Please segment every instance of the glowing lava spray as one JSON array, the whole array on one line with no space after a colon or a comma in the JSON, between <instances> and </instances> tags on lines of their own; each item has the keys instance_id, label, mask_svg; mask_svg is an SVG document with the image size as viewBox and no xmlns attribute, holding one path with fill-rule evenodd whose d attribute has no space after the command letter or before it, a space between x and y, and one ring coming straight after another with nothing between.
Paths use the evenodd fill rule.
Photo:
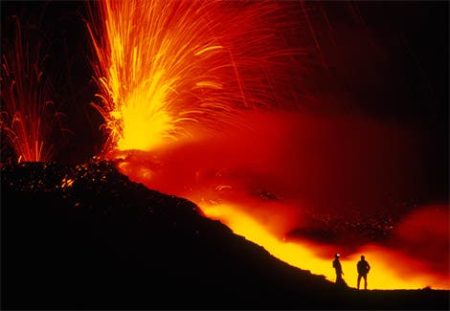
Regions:
<instances>
[{"instance_id":1,"label":"glowing lava spray","mask_svg":"<svg viewBox=\"0 0 450 311\"><path fill-rule=\"evenodd\" d=\"M45 119L47 106L53 103L48 98L49 90L49 84L40 67L40 55L35 51L40 49L33 46L33 53L31 47L23 38L20 24L18 19L16 19L16 32L13 44L2 56L2 63L1 78L2 86L1 97L2 101L0 122L1 129L9 141L16 155L18 162L25 161L47 161L51 159L52 154L51 145L48 139L48 125Z\"/></svg>"},{"instance_id":2,"label":"glowing lava spray","mask_svg":"<svg viewBox=\"0 0 450 311\"><path fill-rule=\"evenodd\" d=\"M105 149L131 150L152 150L182 137L187 138L195 136L198 130L208 130L239 123L239 112L244 109L267 105L272 99L267 75L277 69L276 59L288 53L279 49L271 50L276 38L267 34L264 30L270 29L270 22L279 17L274 12L275 3L255 4L242 4L237 15L235 2L201 1L106 1L98 1L98 17L102 22L89 27L98 61L94 63L98 85L102 91L97 96L101 99L95 105L104 117L109 136Z\"/></svg>"}]
</instances>

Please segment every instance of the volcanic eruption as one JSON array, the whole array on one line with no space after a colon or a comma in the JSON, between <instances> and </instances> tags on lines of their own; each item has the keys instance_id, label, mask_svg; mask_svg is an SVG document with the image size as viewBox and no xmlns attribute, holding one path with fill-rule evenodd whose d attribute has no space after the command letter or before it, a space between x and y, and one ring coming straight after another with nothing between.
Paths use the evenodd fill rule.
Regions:
<instances>
[{"instance_id":1,"label":"volcanic eruption","mask_svg":"<svg viewBox=\"0 0 450 311\"><path fill-rule=\"evenodd\" d=\"M230 267L262 258L248 274L253 278L229 290L236 296L245 284L262 292L282 274L284 287L266 299L271 302L294 295L289 286L309 281L329 295L334 295L329 283L335 279L331 261L339 252L348 286L356 287L356 262L362 254L370 262L369 289L450 289L448 199L442 190L448 176L441 172L445 157L442 129L449 122L438 117L443 110L439 77L425 81L423 69L406 40L379 20L384 8L361 4L365 12L353 3L250 1L127 1L103 0L80 5L70 13L82 27L66 27L74 33L83 31L77 52L89 65L84 76L77 70L65 80L92 102L75 102L67 111L76 111L71 120L79 129L98 126L103 138L72 134L77 144L99 150L93 161L73 166L63 152L55 155L52 146L61 143L55 136L60 114L55 112L52 95L69 96L50 87L52 74L39 54L33 54L17 21L12 44L6 45L2 59L2 135L12 151L16 162L45 162L36 164L27 163L3 169L9 202L50 202L43 216L30 207L7 213L19 222L24 212L68 234L76 250L62 246L66 258L90 264L78 250L93 249L100 259L93 260L102 270L96 282L115 277L102 264L111 248L130 251L122 259L132 267L132 276L139 275L142 261L176 266L162 282L160 292L192 287L183 297L189 302L196 289L209 282L208 268L230 283L240 278L220 270L221 265ZM190 251L189 244L206 257L197 261L193 251L182 264L176 261ZM131 291L147 303L147 290L134 284ZM194 272L186 272L191 265L205 270L196 284ZM151 266L140 279L144 284L159 268ZM421 6L403 12L415 21ZM82 264L69 275L82 281ZM124 284L134 280L122 271L117 272ZM52 212L65 221L60 225L50 222ZM215 254L215 243L233 254ZM120 291L110 284L104 292L113 291L120 302ZM88 284L84 290L87 298L97 285ZM410 57L420 75L416 74L402 53ZM428 101L437 110L422 114ZM71 220L89 227L87 232L75 227ZM260 271L269 266L278 267L267 275ZM24 223L36 230L39 226L30 220ZM296 267L324 277L311 277ZM14 233L26 242L21 230L15 229ZM173 286L178 273L186 277ZM170 253L152 254L153 248ZM43 236L50 239L53 234L43 230ZM73 297L61 290L60 297ZM54 164L53 159L70 165ZM58 204L70 208L58 210ZM263 273L260 284L256 275ZM85 19L78 14L85 9Z\"/></svg>"}]
</instances>

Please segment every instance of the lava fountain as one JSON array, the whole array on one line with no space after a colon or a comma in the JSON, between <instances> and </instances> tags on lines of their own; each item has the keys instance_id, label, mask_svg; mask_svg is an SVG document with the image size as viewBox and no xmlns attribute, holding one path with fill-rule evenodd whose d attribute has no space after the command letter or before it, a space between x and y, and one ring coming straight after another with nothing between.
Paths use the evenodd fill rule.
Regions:
<instances>
[{"instance_id":1,"label":"lava fountain","mask_svg":"<svg viewBox=\"0 0 450 311\"><path fill-rule=\"evenodd\" d=\"M89 27L97 60L94 64L98 84L101 91L98 95L101 101L94 104L104 117L109 139L106 150L152 150L182 138L196 137L199 130L214 129L243 124L239 114L244 109L267 105L272 99L270 83L267 78L285 64L278 59L293 51L269 48L280 45L278 39L269 32L272 21L279 19L273 3L245 5L237 13L234 3L211 1L100 1L98 5L98 17L102 22Z\"/></svg>"},{"instance_id":2,"label":"lava fountain","mask_svg":"<svg viewBox=\"0 0 450 311\"><path fill-rule=\"evenodd\" d=\"M393 172L406 173L405 178L414 179L414 163L392 160L377 144L369 146L375 153L361 153L355 160L351 152L342 154L336 160L345 160L351 173L345 179L337 168L341 163L328 163L330 150L320 148L313 152L307 148L329 145L323 142L324 137L316 134L298 139L297 134L320 132L334 141L336 128L303 127L312 121L293 113L288 116L275 113L260 113L282 105L277 94L301 91L301 84L290 90L289 85L296 84L287 73L294 67L298 76L302 67L296 63L304 50L289 48L280 32L294 26L287 21L275 2L165 1L105 1L96 2L97 9L88 25L93 44L95 77L100 90L95 106L104 118L107 137L104 151L106 156L119 159L118 167L132 179L158 190L186 197L195 202L207 216L223 221L235 232L264 247L275 256L291 264L334 279L330 261L336 251L343 253L344 275L351 286L356 278L356 267L348 268L363 251L373 267L369 287L382 289L435 287L449 288L448 273L437 273L419 258L414 258L403 249L384 246L365 240L342 252L343 245L332 241L325 245L317 239L291 234L301 229L312 229L310 215L316 209L323 214L319 202L336 210L342 209L337 199L349 199L339 189L348 190L351 182L361 186L366 179L353 165L357 163L374 180L379 181L380 166L372 165L378 163L394 168ZM383 179L370 193L362 192L356 204L366 204L369 199L383 197L386 189L394 189L405 180L392 173ZM360 131L361 126L355 125L342 134L347 139L335 150L352 150L352 140L366 142L367 138L351 136ZM386 133L374 134L377 142L385 141ZM394 150L406 152L410 149L395 149L398 140L389 141ZM387 203L382 200L375 200L370 207ZM414 192L414 187L405 187L404 193ZM361 150L368 149L364 143L359 145ZM337 125L349 124L347 119ZM328 175L338 179L327 180ZM371 135L371 127L366 132Z\"/></svg>"},{"instance_id":3,"label":"lava fountain","mask_svg":"<svg viewBox=\"0 0 450 311\"><path fill-rule=\"evenodd\" d=\"M2 56L2 72L1 76L2 86L1 97L2 101L1 114L1 129L7 138L14 151L18 161L49 161L53 155L49 138L48 125L49 115L47 109L52 103L48 98L50 91L50 84L40 68L42 61L39 54L39 48L33 47L34 51L30 51L32 47L28 42L24 43L20 22L16 17L15 22L16 30L14 41L11 46Z\"/></svg>"}]
</instances>

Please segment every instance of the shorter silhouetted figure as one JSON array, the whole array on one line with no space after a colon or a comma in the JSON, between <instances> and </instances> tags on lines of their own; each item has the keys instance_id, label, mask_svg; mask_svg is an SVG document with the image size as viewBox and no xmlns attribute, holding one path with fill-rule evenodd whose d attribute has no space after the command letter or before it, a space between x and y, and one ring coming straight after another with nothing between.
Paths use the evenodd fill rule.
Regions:
<instances>
[{"instance_id":1,"label":"shorter silhouetted figure","mask_svg":"<svg viewBox=\"0 0 450 311\"><path fill-rule=\"evenodd\" d=\"M346 287L347 285L344 280L342 276L344 274L342 268L341 264L339 260L340 254L337 253L333 262L333 268L335 269L336 275L336 285L339 286Z\"/></svg>"},{"instance_id":2,"label":"shorter silhouetted figure","mask_svg":"<svg viewBox=\"0 0 450 311\"><path fill-rule=\"evenodd\" d=\"M358 275L357 286L358 290L360 288L360 284L361 278L364 278L364 288L367 289L367 275L370 270L370 266L368 262L365 260L365 256L361 256L361 260L357 263L357 267Z\"/></svg>"}]
</instances>

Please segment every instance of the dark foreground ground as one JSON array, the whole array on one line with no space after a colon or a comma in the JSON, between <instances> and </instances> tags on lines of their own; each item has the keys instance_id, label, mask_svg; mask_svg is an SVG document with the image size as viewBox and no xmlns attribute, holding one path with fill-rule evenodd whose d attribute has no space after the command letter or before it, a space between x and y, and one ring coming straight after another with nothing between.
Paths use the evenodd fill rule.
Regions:
<instances>
[{"instance_id":1,"label":"dark foreground ground","mask_svg":"<svg viewBox=\"0 0 450 311\"><path fill-rule=\"evenodd\" d=\"M130 308L198 309L202 308L315 309L449 309L449 292L432 290L364 291L337 288L322 277L293 267L274 258L262 248L234 234L222 224L203 217L194 204L186 200L152 191L139 184L131 182L107 162L93 162L88 164L72 167L54 164L26 164L2 168L1 182L2 188L2 255L1 300L3 309L33 309Z\"/></svg>"}]
</instances>

